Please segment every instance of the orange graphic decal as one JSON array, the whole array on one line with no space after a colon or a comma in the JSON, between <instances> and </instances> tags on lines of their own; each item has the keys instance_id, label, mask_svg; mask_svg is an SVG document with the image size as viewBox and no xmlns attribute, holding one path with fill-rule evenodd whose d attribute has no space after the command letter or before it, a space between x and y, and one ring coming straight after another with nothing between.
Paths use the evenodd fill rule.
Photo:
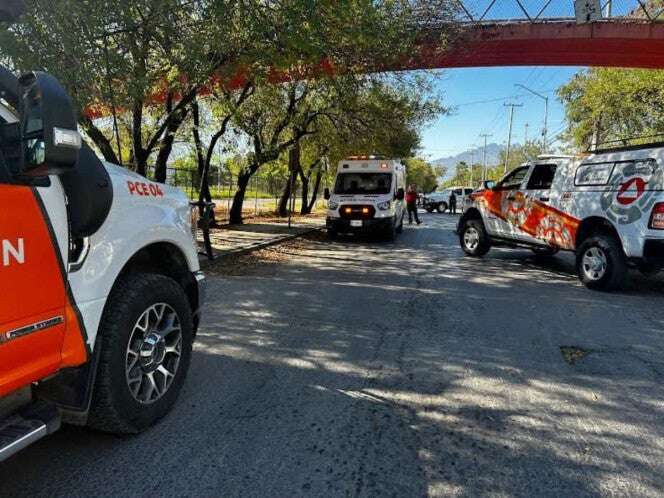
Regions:
<instances>
[{"instance_id":1,"label":"orange graphic decal","mask_svg":"<svg viewBox=\"0 0 664 498\"><path fill-rule=\"evenodd\" d=\"M6 241L0 254L0 396L54 373L64 366L75 366L87 361L87 348L78 318L74 312L74 303L69 299L66 277L58 248L35 193L30 187L0 185L0 240Z\"/></svg>"}]
</instances>

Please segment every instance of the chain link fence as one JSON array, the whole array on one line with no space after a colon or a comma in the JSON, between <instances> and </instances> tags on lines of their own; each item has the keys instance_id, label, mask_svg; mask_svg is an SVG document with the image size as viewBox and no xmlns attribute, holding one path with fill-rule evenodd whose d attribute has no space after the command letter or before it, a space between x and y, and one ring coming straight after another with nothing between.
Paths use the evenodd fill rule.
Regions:
<instances>
[{"instance_id":1,"label":"chain link fence","mask_svg":"<svg viewBox=\"0 0 664 498\"><path fill-rule=\"evenodd\" d=\"M283 174L259 173L253 175L246 190L243 208L243 216L247 217L263 215L275 215L278 210L280 200L289 177ZM209 173L209 185L213 201L216 205L215 212L218 221L222 222L227 220L237 188L237 176L226 168L212 167ZM201 179L197 170L191 169L168 167L166 183L179 188L186 192L192 201L198 200ZM299 213L301 208L302 185L298 180L295 191L295 213ZM323 190L326 186L324 178L320 186L314 209L324 206ZM149 167L147 173L150 178L154 177L153 167ZM314 187L312 178L309 190L310 197Z\"/></svg>"}]
</instances>

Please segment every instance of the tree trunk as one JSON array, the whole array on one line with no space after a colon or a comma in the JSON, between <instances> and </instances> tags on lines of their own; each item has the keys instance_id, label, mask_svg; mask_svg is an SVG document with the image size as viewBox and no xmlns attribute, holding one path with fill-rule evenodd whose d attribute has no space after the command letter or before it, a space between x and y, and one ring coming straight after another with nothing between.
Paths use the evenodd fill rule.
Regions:
<instances>
[{"instance_id":1,"label":"tree trunk","mask_svg":"<svg viewBox=\"0 0 664 498\"><path fill-rule=\"evenodd\" d=\"M245 170L240 174L238 176L237 185L237 189L234 195L229 217L229 224L234 225L243 224L242 210L246 191L251 177L255 170L252 166L250 170Z\"/></svg>"},{"instance_id":2,"label":"tree trunk","mask_svg":"<svg viewBox=\"0 0 664 498\"><path fill-rule=\"evenodd\" d=\"M97 126L93 123L91 119L87 117L82 117L80 121L83 128L93 142L99 149L106 161L116 164L120 164L117 156L110 141Z\"/></svg>"},{"instance_id":3,"label":"tree trunk","mask_svg":"<svg viewBox=\"0 0 664 498\"><path fill-rule=\"evenodd\" d=\"M173 148L176 133L180 127L187 115L187 111L184 107L173 120L171 120L166 129L165 134L161 142L161 143L155 164L155 180L161 183L165 183L167 178L167 163Z\"/></svg>"},{"instance_id":4,"label":"tree trunk","mask_svg":"<svg viewBox=\"0 0 664 498\"><path fill-rule=\"evenodd\" d=\"M288 216L288 212L292 190L296 184L297 172L291 171L285 184L282 193L279 203L278 210L278 214L280 217L284 217Z\"/></svg>"},{"instance_id":5,"label":"tree trunk","mask_svg":"<svg viewBox=\"0 0 664 498\"><path fill-rule=\"evenodd\" d=\"M297 176L301 171L299 143L296 142L289 151L289 175L287 183L284 187L278 210L279 216L284 217L288 215L289 199L293 193L291 189L295 188Z\"/></svg>"},{"instance_id":6,"label":"tree trunk","mask_svg":"<svg viewBox=\"0 0 664 498\"><path fill-rule=\"evenodd\" d=\"M317 171L312 194L310 201L307 207L307 212L303 214L309 214L312 212L316 202L318 193L319 191L322 178L322 168L319 168Z\"/></svg>"},{"instance_id":7,"label":"tree trunk","mask_svg":"<svg viewBox=\"0 0 664 498\"><path fill-rule=\"evenodd\" d=\"M301 209L300 211L302 215L309 214L308 207L308 194L310 179L309 175L305 176L300 170L300 178L302 183L301 202Z\"/></svg>"}]
</instances>

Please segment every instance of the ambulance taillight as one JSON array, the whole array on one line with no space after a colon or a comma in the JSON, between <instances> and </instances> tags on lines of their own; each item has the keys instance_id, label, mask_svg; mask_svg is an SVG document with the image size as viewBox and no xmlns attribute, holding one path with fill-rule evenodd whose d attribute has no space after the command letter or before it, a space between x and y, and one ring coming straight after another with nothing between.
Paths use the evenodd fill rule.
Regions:
<instances>
[{"instance_id":1,"label":"ambulance taillight","mask_svg":"<svg viewBox=\"0 0 664 498\"><path fill-rule=\"evenodd\" d=\"M649 227L652 229L664 230L664 203L658 203L654 205L650 219Z\"/></svg>"}]
</instances>

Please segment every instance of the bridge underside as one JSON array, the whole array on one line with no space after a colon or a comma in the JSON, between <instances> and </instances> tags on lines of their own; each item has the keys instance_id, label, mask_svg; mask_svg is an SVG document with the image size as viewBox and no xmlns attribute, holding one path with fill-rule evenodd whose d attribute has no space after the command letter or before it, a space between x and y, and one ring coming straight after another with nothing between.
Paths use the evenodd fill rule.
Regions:
<instances>
[{"instance_id":1,"label":"bridge underside","mask_svg":"<svg viewBox=\"0 0 664 498\"><path fill-rule=\"evenodd\" d=\"M403 64L402 70L442 68L548 65L625 67L634 68L664 68L664 24L644 22L627 22L623 20L578 24L566 21L553 21L536 23L522 22L487 24L478 24L468 27L446 50L441 50L433 44L424 44L419 55Z\"/></svg>"}]
</instances>

